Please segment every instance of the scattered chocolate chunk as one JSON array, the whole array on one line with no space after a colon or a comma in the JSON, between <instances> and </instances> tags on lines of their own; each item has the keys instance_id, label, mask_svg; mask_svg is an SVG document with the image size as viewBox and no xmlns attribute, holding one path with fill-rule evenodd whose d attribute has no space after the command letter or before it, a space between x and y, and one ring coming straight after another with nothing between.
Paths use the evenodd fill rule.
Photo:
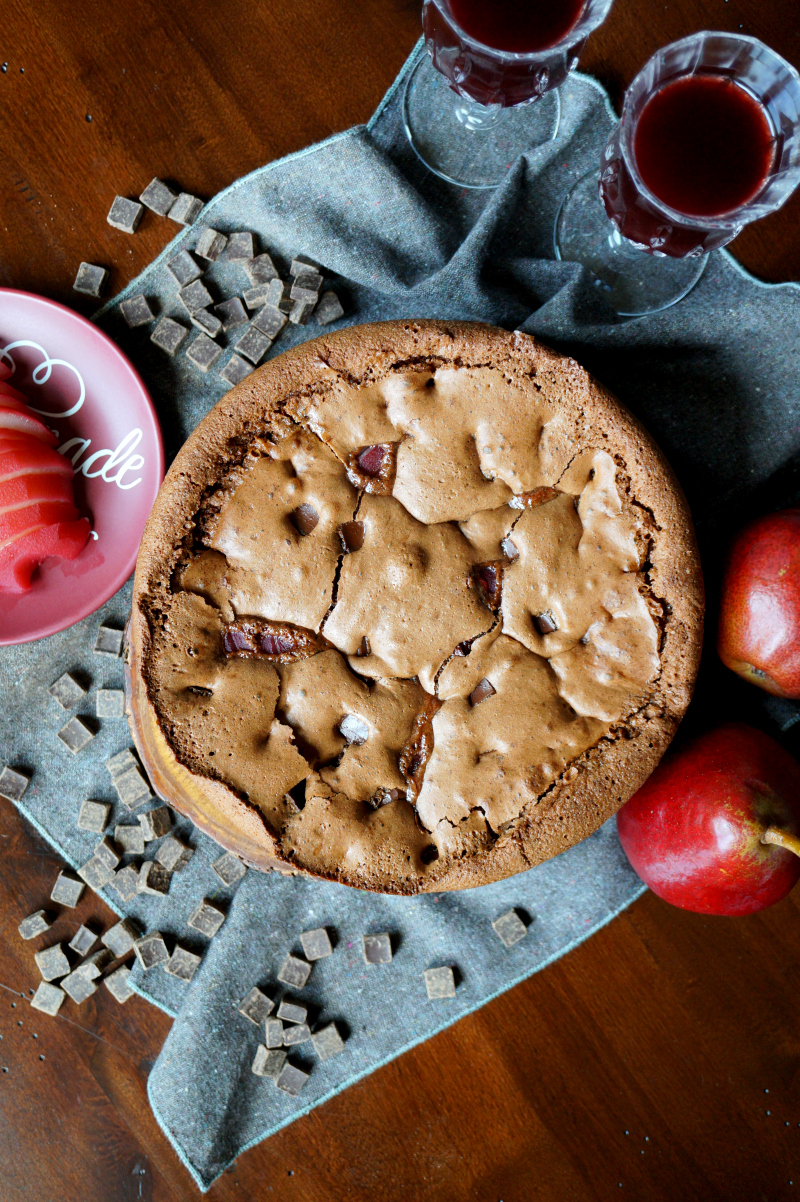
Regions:
<instances>
[{"instance_id":1,"label":"scattered chocolate chunk","mask_svg":"<svg viewBox=\"0 0 800 1202\"><path fill-rule=\"evenodd\" d=\"M176 944L169 962L164 965L166 972L185 982L190 982L201 962L201 957L193 953L180 945Z\"/></svg>"},{"instance_id":2,"label":"scattered chocolate chunk","mask_svg":"<svg viewBox=\"0 0 800 1202\"><path fill-rule=\"evenodd\" d=\"M180 871L188 864L194 854L194 850L175 837L170 834L156 851L155 860L171 872Z\"/></svg>"},{"instance_id":3,"label":"scattered chocolate chunk","mask_svg":"<svg viewBox=\"0 0 800 1202\"><path fill-rule=\"evenodd\" d=\"M316 304L319 298L319 292L324 278L319 273L311 271L303 271L294 276L290 291L290 298L295 301L304 301Z\"/></svg>"},{"instance_id":4,"label":"scattered chocolate chunk","mask_svg":"<svg viewBox=\"0 0 800 1202\"><path fill-rule=\"evenodd\" d=\"M50 895L50 899L59 904L72 908L76 906L80 900L85 888L85 883L68 873L62 871L57 878Z\"/></svg>"},{"instance_id":5,"label":"scattered chocolate chunk","mask_svg":"<svg viewBox=\"0 0 800 1202\"><path fill-rule=\"evenodd\" d=\"M190 316L199 310L207 308L213 303L213 297L200 278L182 288L178 293L178 298Z\"/></svg>"},{"instance_id":6,"label":"scattered chocolate chunk","mask_svg":"<svg viewBox=\"0 0 800 1202\"><path fill-rule=\"evenodd\" d=\"M442 703L438 698L428 697L415 718L411 733L398 758L398 766L407 783L412 796L416 797L421 787L426 767L434 746L433 719Z\"/></svg>"},{"instance_id":7,"label":"scattered chocolate chunk","mask_svg":"<svg viewBox=\"0 0 800 1202\"><path fill-rule=\"evenodd\" d=\"M396 455L398 443L387 443L367 446L350 455L348 463L351 475L357 486L374 495L387 495L392 492L396 470Z\"/></svg>"},{"instance_id":8,"label":"scattered chocolate chunk","mask_svg":"<svg viewBox=\"0 0 800 1202\"><path fill-rule=\"evenodd\" d=\"M225 921L225 913L204 899L198 905L187 920L187 924L209 938L213 937Z\"/></svg>"},{"instance_id":9,"label":"scattered chocolate chunk","mask_svg":"<svg viewBox=\"0 0 800 1202\"><path fill-rule=\"evenodd\" d=\"M310 503L305 503L301 505L290 514L290 518L295 528L301 536L306 536L312 533L319 523L319 515L316 509Z\"/></svg>"},{"instance_id":10,"label":"scattered chocolate chunk","mask_svg":"<svg viewBox=\"0 0 800 1202\"><path fill-rule=\"evenodd\" d=\"M138 879L139 873L138 868L130 864L116 872L113 878L109 883L115 890L123 901L131 901L138 892Z\"/></svg>"},{"instance_id":11,"label":"scattered chocolate chunk","mask_svg":"<svg viewBox=\"0 0 800 1202\"><path fill-rule=\"evenodd\" d=\"M205 309L195 311L191 318L192 324L198 328L211 339L215 339L222 329L222 322L216 315ZM196 338L187 351L187 357L203 371L208 370L199 360L206 361L206 355L210 356L210 352L205 347L197 349L192 355L192 349L198 341ZM199 353L202 348L203 354Z\"/></svg>"},{"instance_id":12,"label":"scattered chocolate chunk","mask_svg":"<svg viewBox=\"0 0 800 1202\"><path fill-rule=\"evenodd\" d=\"M90 860L77 870L80 877L94 890L98 890L109 884L115 874L115 867L110 867L94 855Z\"/></svg>"},{"instance_id":13,"label":"scattered chocolate chunk","mask_svg":"<svg viewBox=\"0 0 800 1202\"><path fill-rule=\"evenodd\" d=\"M233 623L222 626L223 648L227 655L251 658L266 658L279 663L288 663L315 654L327 645L323 637L309 630L286 623L278 623L263 619L240 619Z\"/></svg>"},{"instance_id":14,"label":"scattered chocolate chunk","mask_svg":"<svg viewBox=\"0 0 800 1202\"><path fill-rule=\"evenodd\" d=\"M0 774L0 796L15 803L19 802L27 789L29 782L28 776L9 767L5 766Z\"/></svg>"},{"instance_id":15,"label":"scattered chocolate chunk","mask_svg":"<svg viewBox=\"0 0 800 1202\"><path fill-rule=\"evenodd\" d=\"M244 290L242 294L244 302L248 309L252 311L259 309L268 302L270 295L270 287L268 283L263 283Z\"/></svg>"},{"instance_id":16,"label":"scattered chocolate chunk","mask_svg":"<svg viewBox=\"0 0 800 1202\"><path fill-rule=\"evenodd\" d=\"M201 277L204 269L198 265L189 250L182 250L167 262L167 268L181 288Z\"/></svg>"},{"instance_id":17,"label":"scattered chocolate chunk","mask_svg":"<svg viewBox=\"0 0 800 1202\"><path fill-rule=\"evenodd\" d=\"M85 925L81 925L68 945L70 949L74 951L81 957L86 956L97 941L98 937L97 933Z\"/></svg>"},{"instance_id":18,"label":"scattered chocolate chunk","mask_svg":"<svg viewBox=\"0 0 800 1202\"><path fill-rule=\"evenodd\" d=\"M42 980L30 1001L32 1008L54 1017L58 1012L66 996L62 989Z\"/></svg>"},{"instance_id":19,"label":"scattered chocolate chunk","mask_svg":"<svg viewBox=\"0 0 800 1202\"><path fill-rule=\"evenodd\" d=\"M267 1018L265 1021L265 1043L267 1049L279 1048L283 1046L283 1035L284 1029L283 1024L279 1018Z\"/></svg>"},{"instance_id":20,"label":"scattered chocolate chunk","mask_svg":"<svg viewBox=\"0 0 800 1202\"><path fill-rule=\"evenodd\" d=\"M476 566L472 572L472 584L477 590L484 604L493 611L497 611L500 607L502 596L503 565L497 561Z\"/></svg>"},{"instance_id":21,"label":"scattered chocolate chunk","mask_svg":"<svg viewBox=\"0 0 800 1202\"><path fill-rule=\"evenodd\" d=\"M104 762L113 782L121 777L131 770L134 769L138 770L139 764L131 749L127 748L122 751L117 753Z\"/></svg>"},{"instance_id":22,"label":"scattered chocolate chunk","mask_svg":"<svg viewBox=\"0 0 800 1202\"><path fill-rule=\"evenodd\" d=\"M112 719L120 719L124 717L124 690L110 689L98 689L96 697L96 713L99 718Z\"/></svg>"},{"instance_id":23,"label":"scattered chocolate chunk","mask_svg":"<svg viewBox=\"0 0 800 1202\"><path fill-rule=\"evenodd\" d=\"M101 624L98 630L95 645L93 649L94 654L106 655L117 659L121 652L124 635L122 631Z\"/></svg>"},{"instance_id":24,"label":"scattered chocolate chunk","mask_svg":"<svg viewBox=\"0 0 800 1202\"><path fill-rule=\"evenodd\" d=\"M258 1044L252 1066L252 1073L261 1077L268 1077L276 1081L284 1067L287 1057L285 1052L274 1050L268 1050L264 1045Z\"/></svg>"},{"instance_id":25,"label":"scattered chocolate chunk","mask_svg":"<svg viewBox=\"0 0 800 1202\"><path fill-rule=\"evenodd\" d=\"M309 961L315 961L331 955L333 950L327 930L323 927L301 933L300 939L305 957Z\"/></svg>"},{"instance_id":26,"label":"scattered chocolate chunk","mask_svg":"<svg viewBox=\"0 0 800 1202\"><path fill-rule=\"evenodd\" d=\"M179 225L186 226L193 224L203 209L203 201L199 198L187 193L180 193L169 209L167 216Z\"/></svg>"},{"instance_id":27,"label":"scattered chocolate chunk","mask_svg":"<svg viewBox=\"0 0 800 1202\"><path fill-rule=\"evenodd\" d=\"M313 300L295 300L288 315L288 319L290 323L298 325L303 325L307 323L311 316L315 303Z\"/></svg>"},{"instance_id":28,"label":"scattered chocolate chunk","mask_svg":"<svg viewBox=\"0 0 800 1202\"><path fill-rule=\"evenodd\" d=\"M302 959L289 954L277 974L277 979L283 983L297 989L302 989L305 985L311 972L312 966Z\"/></svg>"},{"instance_id":29,"label":"scattered chocolate chunk","mask_svg":"<svg viewBox=\"0 0 800 1202\"><path fill-rule=\"evenodd\" d=\"M77 825L79 829L101 834L106 828L111 810L111 805L93 800L85 800L80 807Z\"/></svg>"},{"instance_id":30,"label":"scattered chocolate chunk","mask_svg":"<svg viewBox=\"0 0 800 1202\"><path fill-rule=\"evenodd\" d=\"M141 826L145 842L150 842L160 838L172 831L172 816L169 807L162 805L139 815L138 819Z\"/></svg>"},{"instance_id":31,"label":"scattered chocolate chunk","mask_svg":"<svg viewBox=\"0 0 800 1202\"><path fill-rule=\"evenodd\" d=\"M252 285L267 284L278 277L278 273L269 254L262 253L242 263L244 269Z\"/></svg>"},{"instance_id":32,"label":"scattered chocolate chunk","mask_svg":"<svg viewBox=\"0 0 800 1202\"><path fill-rule=\"evenodd\" d=\"M221 378L232 386L234 386L239 383L253 371L253 367L235 353L230 359L220 373Z\"/></svg>"},{"instance_id":33,"label":"scattered chocolate chunk","mask_svg":"<svg viewBox=\"0 0 800 1202\"><path fill-rule=\"evenodd\" d=\"M165 895L170 891L171 873L162 865L153 861L144 861L140 866L137 884L137 892L157 896Z\"/></svg>"},{"instance_id":34,"label":"scattered chocolate chunk","mask_svg":"<svg viewBox=\"0 0 800 1202\"><path fill-rule=\"evenodd\" d=\"M248 231L236 231L229 234L225 257L230 260L251 260L255 252L253 232Z\"/></svg>"},{"instance_id":35,"label":"scattered chocolate chunk","mask_svg":"<svg viewBox=\"0 0 800 1202\"><path fill-rule=\"evenodd\" d=\"M451 967L438 967L425 970L424 975L426 988L429 1000L448 999L456 996L456 989L453 971Z\"/></svg>"},{"instance_id":36,"label":"scattered chocolate chunk","mask_svg":"<svg viewBox=\"0 0 800 1202\"><path fill-rule=\"evenodd\" d=\"M168 317L162 317L150 337L152 342L172 357L174 357L189 332L183 325Z\"/></svg>"},{"instance_id":37,"label":"scattered chocolate chunk","mask_svg":"<svg viewBox=\"0 0 800 1202\"><path fill-rule=\"evenodd\" d=\"M105 985L118 1003L124 1004L135 992L129 981L131 973L127 965L122 965L103 980Z\"/></svg>"},{"instance_id":38,"label":"scattered chocolate chunk","mask_svg":"<svg viewBox=\"0 0 800 1202\"><path fill-rule=\"evenodd\" d=\"M497 693L495 689L487 678L483 678L477 685L469 696L469 703L472 707L476 706Z\"/></svg>"},{"instance_id":39,"label":"scattered chocolate chunk","mask_svg":"<svg viewBox=\"0 0 800 1202\"><path fill-rule=\"evenodd\" d=\"M169 187L156 177L148 185L139 197L140 201L150 210L161 216L167 216L178 195Z\"/></svg>"},{"instance_id":40,"label":"scattered chocolate chunk","mask_svg":"<svg viewBox=\"0 0 800 1202\"><path fill-rule=\"evenodd\" d=\"M328 325L344 316L344 310L336 292L327 289L321 296L314 310L314 318L319 325Z\"/></svg>"},{"instance_id":41,"label":"scattered chocolate chunk","mask_svg":"<svg viewBox=\"0 0 800 1202\"><path fill-rule=\"evenodd\" d=\"M135 942L141 937L142 933L137 923L131 918L124 918L106 931L101 937L101 942L112 953L115 958L119 958L127 954L133 947Z\"/></svg>"},{"instance_id":42,"label":"scattered chocolate chunk","mask_svg":"<svg viewBox=\"0 0 800 1202\"><path fill-rule=\"evenodd\" d=\"M362 936L364 961L369 965L377 965L390 963L392 959L391 939L388 933L370 934Z\"/></svg>"},{"instance_id":43,"label":"scattered chocolate chunk","mask_svg":"<svg viewBox=\"0 0 800 1202\"><path fill-rule=\"evenodd\" d=\"M136 328L148 324L156 318L146 297L141 293L120 303L120 310L129 328Z\"/></svg>"},{"instance_id":44,"label":"scattered chocolate chunk","mask_svg":"<svg viewBox=\"0 0 800 1202\"><path fill-rule=\"evenodd\" d=\"M335 1023L331 1022L312 1034L311 1039L315 1051L321 1061L325 1061L340 1053L344 1050L345 1044Z\"/></svg>"},{"instance_id":45,"label":"scattered chocolate chunk","mask_svg":"<svg viewBox=\"0 0 800 1202\"><path fill-rule=\"evenodd\" d=\"M311 1038L311 1033L307 1024L290 1025L284 1030L283 1039L284 1046L289 1047L309 1041Z\"/></svg>"},{"instance_id":46,"label":"scattered chocolate chunk","mask_svg":"<svg viewBox=\"0 0 800 1202\"><path fill-rule=\"evenodd\" d=\"M148 970L160 964L166 963L171 958L161 932L155 931L147 934L133 944L133 950L142 968Z\"/></svg>"},{"instance_id":47,"label":"scattered chocolate chunk","mask_svg":"<svg viewBox=\"0 0 800 1202\"><path fill-rule=\"evenodd\" d=\"M212 869L215 873L226 886L231 886L243 878L247 869L240 859L231 852L226 852L211 864Z\"/></svg>"},{"instance_id":48,"label":"scattered chocolate chunk","mask_svg":"<svg viewBox=\"0 0 800 1202\"><path fill-rule=\"evenodd\" d=\"M363 720L354 715L346 715L339 723L338 729L341 734L346 740L348 744L363 745L367 740L369 736L369 727Z\"/></svg>"},{"instance_id":49,"label":"scattered chocolate chunk","mask_svg":"<svg viewBox=\"0 0 800 1202\"><path fill-rule=\"evenodd\" d=\"M353 553L363 548L365 537L365 522L355 520L343 524L339 529L339 535L343 548L346 553Z\"/></svg>"},{"instance_id":50,"label":"scattered chocolate chunk","mask_svg":"<svg viewBox=\"0 0 800 1202\"><path fill-rule=\"evenodd\" d=\"M301 1024L307 1022L307 1008L284 1000L280 1004L277 1013L277 1017L285 1022L295 1024Z\"/></svg>"},{"instance_id":51,"label":"scattered chocolate chunk","mask_svg":"<svg viewBox=\"0 0 800 1202\"><path fill-rule=\"evenodd\" d=\"M76 970L61 980L61 988L75 1003L80 1005L95 993L98 987L95 980L86 974Z\"/></svg>"},{"instance_id":52,"label":"scattered chocolate chunk","mask_svg":"<svg viewBox=\"0 0 800 1202\"><path fill-rule=\"evenodd\" d=\"M551 611L544 611L543 613L533 616L533 623L538 633L542 636L552 633L558 630L557 624Z\"/></svg>"},{"instance_id":53,"label":"scattered chocolate chunk","mask_svg":"<svg viewBox=\"0 0 800 1202\"><path fill-rule=\"evenodd\" d=\"M49 929L52 924L48 921L44 910L38 910L25 918L18 926L18 930L21 937L25 940L29 940L36 937Z\"/></svg>"},{"instance_id":54,"label":"scattered chocolate chunk","mask_svg":"<svg viewBox=\"0 0 800 1202\"><path fill-rule=\"evenodd\" d=\"M252 327L258 330L273 341L288 322L286 315L268 302L258 312L252 323Z\"/></svg>"},{"instance_id":55,"label":"scattered chocolate chunk","mask_svg":"<svg viewBox=\"0 0 800 1202\"><path fill-rule=\"evenodd\" d=\"M107 868L115 871L119 864L121 857L116 848L115 844L110 838L106 837L101 842L96 845L94 856L98 860Z\"/></svg>"},{"instance_id":56,"label":"scattered chocolate chunk","mask_svg":"<svg viewBox=\"0 0 800 1202\"><path fill-rule=\"evenodd\" d=\"M210 227L206 227L201 233L195 249L197 255L210 261L216 261L226 248L228 240L226 236Z\"/></svg>"},{"instance_id":57,"label":"scattered chocolate chunk","mask_svg":"<svg viewBox=\"0 0 800 1202\"><path fill-rule=\"evenodd\" d=\"M363 636L358 648L355 654L357 658L363 658L369 656L371 652L370 644L367 636Z\"/></svg>"},{"instance_id":58,"label":"scattered chocolate chunk","mask_svg":"<svg viewBox=\"0 0 800 1202\"><path fill-rule=\"evenodd\" d=\"M108 271L97 265L81 262L73 287L74 291L96 298L100 297L108 276Z\"/></svg>"},{"instance_id":59,"label":"scattered chocolate chunk","mask_svg":"<svg viewBox=\"0 0 800 1202\"><path fill-rule=\"evenodd\" d=\"M270 347L272 340L265 334L251 325L235 344L235 349L238 354L242 355L255 365L259 363Z\"/></svg>"},{"instance_id":60,"label":"scattered chocolate chunk","mask_svg":"<svg viewBox=\"0 0 800 1202\"><path fill-rule=\"evenodd\" d=\"M117 194L107 215L107 223L114 228L130 234L134 233L143 215L144 209L142 204Z\"/></svg>"},{"instance_id":61,"label":"scattered chocolate chunk","mask_svg":"<svg viewBox=\"0 0 800 1202\"><path fill-rule=\"evenodd\" d=\"M149 785L142 775L137 766L116 777L113 781L114 786L123 805L129 810L135 809L149 800L152 796Z\"/></svg>"},{"instance_id":62,"label":"scattered chocolate chunk","mask_svg":"<svg viewBox=\"0 0 800 1202\"><path fill-rule=\"evenodd\" d=\"M506 537L500 543L501 549L508 560L513 561L519 558L519 551L517 547L513 542L510 537Z\"/></svg>"},{"instance_id":63,"label":"scattered chocolate chunk","mask_svg":"<svg viewBox=\"0 0 800 1202\"><path fill-rule=\"evenodd\" d=\"M34 958L42 979L48 982L67 975L70 971L69 962L60 944L54 944L34 954Z\"/></svg>"},{"instance_id":64,"label":"scattered chocolate chunk","mask_svg":"<svg viewBox=\"0 0 800 1202\"><path fill-rule=\"evenodd\" d=\"M274 1009L274 1001L257 987L253 987L239 1004L238 1012L258 1026L265 1022Z\"/></svg>"},{"instance_id":65,"label":"scattered chocolate chunk","mask_svg":"<svg viewBox=\"0 0 800 1202\"><path fill-rule=\"evenodd\" d=\"M298 255L293 260L290 267L290 276L295 277L298 275L309 271L318 272L319 268L318 265L303 255Z\"/></svg>"},{"instance_id":66,"label":"scattered chocolate chunk","mask_svg":"<svg viewBox=\"0 0 800 1202\"><path fill-rule=\"evenodd\" d=\"M297 1096L307 1081L310 1074L287 1062L284 1066L275 1080L276 1087L291 1096ZM272 1055L279 1055L282 1053L268 1053Z\"/></svg>"},{"instance_id":67,"label":"scattered chocolate chunk","mask_svg":"<svg viewBox=\"0 0 800 1202\"><path fill-rule=\"evenodd\" d=\"M57 733L59 738L72 754L77 754L94 739L95 734L78 716L73 716Z\"/></svg>"},{"instance_id":68,"label":"scattered chocolate chunk","mask_svg":"<svg viewBox=\"0 0 800 1202\"><path fill-rule=\"evenodd\" d=\"M97 979L108 965L114 960L114 956L110 949L103 947L92 954L82 961L74 970L73 974L81 974L92 980Z\"/></svg>"},{"instance_id":69,"label":"scattered chocolate chunk","mask_svg":"<svg viewBox=\"0 0 800 1202\"><path fill-rule=\"evenodd\" d=\"M561 495L557 489L547 486L542 486L531 491L513 496L509 502L510 507L516 509L534 508L550 501Z\"/></svg>"},{"instance_id":70,"label":"scattered chocolate chunk","mask_svg":"<svg viewBox=\"0 0 800 1202\"><path fill-rule=\"evenodd\" d=\"M71 709L88 691L80 685L69 673L65 673L49 687L48 692L63 710Z\"/></svg>"},{"instance_id":71,"label":"scattered chocolate chunk","mask_svg":"<svg viewBox=\"0 0 800 1202\"><path fill-rule=\"evenodd\" d=\"M465 640L458 644L454 650L453 654L457 657L467 657L471 654L473 640Z\"/></svg>"},{"instance_id":72,"label":"scattered chocolate chunk","mask_svg":"<svg viewBox=\"0 0 800 1202\"><path fill-rule=\"evenodd\" d=\"M278 279L274 279L269 282L268 300L267 303L284 314L290 313L294 303L290 296L291 284Z\"/></svg>"}]
</instances>

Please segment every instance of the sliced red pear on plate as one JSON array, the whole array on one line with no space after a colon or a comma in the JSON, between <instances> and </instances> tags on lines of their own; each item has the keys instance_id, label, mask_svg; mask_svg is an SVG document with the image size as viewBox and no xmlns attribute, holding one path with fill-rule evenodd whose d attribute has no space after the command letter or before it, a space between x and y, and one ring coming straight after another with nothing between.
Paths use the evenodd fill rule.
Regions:
<instances>
[{"instance_id":1,"label":"sliced red pear on plate","mask_svg":"<svg viewBox=\"0 0 800 1202\"><path fill-rule=\"evenodd\" d=\"M12 592L25 592L30 588L32 571L44 560L54 555L64 559L73 560L87 543L91 526L85 517L77 520L50 525L17 539L6 547L0 549L0 589Z\"/></svg>"}]
</instances>

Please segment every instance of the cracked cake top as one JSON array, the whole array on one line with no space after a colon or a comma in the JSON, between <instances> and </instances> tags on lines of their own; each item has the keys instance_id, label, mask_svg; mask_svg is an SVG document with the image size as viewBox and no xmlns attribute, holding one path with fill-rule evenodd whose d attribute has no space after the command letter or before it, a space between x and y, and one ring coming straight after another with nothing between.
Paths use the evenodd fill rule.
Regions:
<instances>
[{"instance_id":1,"label":"cracked cake top","mask_svg":"<svg viewBox=\"0 0 800 1202\"><path fill-rule=\"evenodd\" d=\"M170 470L145 531L136 574L129 644L129 686L135 739L158 792L218 840L257 867L306 872L358 887L403 894L482 884L527 868L590 834L639 787L663 754L688 703L700 653L702 586L689 510L664 458L636 421L578 365L525 336L474 324L406 321L359 327L317 339L270 362L229 393L194 431Z\"/></svg>"}]
</instances>

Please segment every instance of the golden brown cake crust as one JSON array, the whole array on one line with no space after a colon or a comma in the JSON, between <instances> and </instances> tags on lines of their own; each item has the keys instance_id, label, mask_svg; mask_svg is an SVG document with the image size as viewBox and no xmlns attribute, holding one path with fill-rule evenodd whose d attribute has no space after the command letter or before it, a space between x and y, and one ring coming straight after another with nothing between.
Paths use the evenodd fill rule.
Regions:
<instances>
[{"instance_id":1,"label":"golden brown cake crust","mask_svg":"<svg viewBox=\"0 0 800 1202\"><path fill-rule=\"evenodd\" d=\"M272 360L225 396L191 435L168 473L145 530L137 565L129 639L129 686L135 742L159 792L209 834L258 868L300 871L377 891L407 893L464 888L491 882L546 860L592 833L641 785L662 757L689 702L700 657L703 610L702 579L689 509L668 463L639 423L577 364L528 337L479 324L408 320L356 327L321 337ZM386 638L359 650L362 627L390 609L395 629L414 625L401 585L387 603L384 578L400 570L384 549L338 557L337 530L355 516L395 531L394 537L459 565L432 602L440 643L427 619L423 640ZM292 623L320 643L311 658L275 657L269 662L221 651L220 630L245 613L255 621ZM502 538L518 538L497 614L455 586ZM422 730L418 716L435 687L440 697L424 715L433 739L429 778L400 801L398 759ZM272 528L265 499L278 496L301 525L309 505L319 554L312 562ZM353 702L380 742L317 732L307 697L330 716ZM531 697L531 709L474 701L471 692L484 664L486 673ZM393 449L391 480L360 477L352 448L381 443ZM478 719L485 705L504 765L530 765L497 785ZM469 658L443 660L441 641L466 637L472 640ZM585 589L596 589L592 629L577 639L570 628L588 610ZM525 622L552 598L557 626L555 633ZM623 630L629 668L609 682L618 630ZM365 802L364 780L376 780L392 803L371 809ZM558 725L555 733L533 740L533 714ZM424 380L439 381L439 406L425 409ZM413 555L401 565L410 589L420 579ZM485 422L487 389L502 420ZM592 537L576 559L582 524ZM291 801L306 779L305 808ZM525 567L526 557L542 567L535 581ZM328 766L310 774L309 754ZM463 765L474 741L475 772ZM305 427L318 442L294 438ZM336 458L351 471L331 474ZM450 406L467 416L449 421Z\"/></svg>"}]
</instances>

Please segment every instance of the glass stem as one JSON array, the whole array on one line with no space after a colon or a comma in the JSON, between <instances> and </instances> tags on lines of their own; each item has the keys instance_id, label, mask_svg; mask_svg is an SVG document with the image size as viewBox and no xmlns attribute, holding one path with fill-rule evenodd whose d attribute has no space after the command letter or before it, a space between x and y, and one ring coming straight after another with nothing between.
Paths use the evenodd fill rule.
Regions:
<instances>
[{"instance_id":1,"label":"glass stem","mask_svg":"<svg viewBox=\"0 0 800 1202\"><path fill-rule=\"evenodd\" d=\"M481 131L490 129L497 124L502 110L499 104L487 106L481 104L476 101L459 97L454 107L455 116L464 128L473 131Z\"/></svg>"}]
</instances>

